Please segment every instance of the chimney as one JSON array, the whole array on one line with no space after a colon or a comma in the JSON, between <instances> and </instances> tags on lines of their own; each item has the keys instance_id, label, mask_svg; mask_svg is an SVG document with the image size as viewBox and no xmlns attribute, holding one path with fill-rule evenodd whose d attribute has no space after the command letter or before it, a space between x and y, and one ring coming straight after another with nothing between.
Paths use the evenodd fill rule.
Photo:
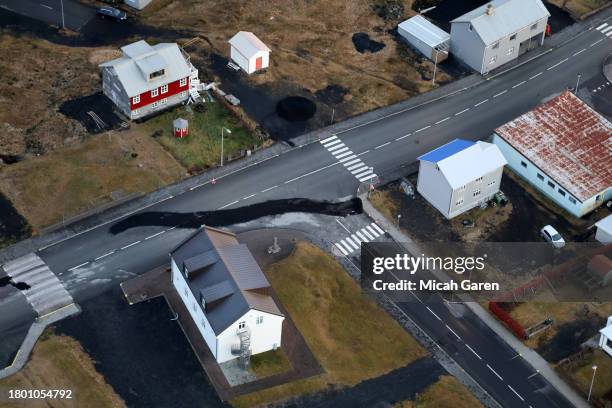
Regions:
<instances>
[{"instance_id":1,"label":"chimney","mask_svg":"<svg viewBox=\"0 0 612 408\"><path fill-rule=\"evenodd\" d=\"M494 8L492 4L488 4L486 8L486 14L490 16L494 14L493 13Z\"/></svg>"}]
</instances>

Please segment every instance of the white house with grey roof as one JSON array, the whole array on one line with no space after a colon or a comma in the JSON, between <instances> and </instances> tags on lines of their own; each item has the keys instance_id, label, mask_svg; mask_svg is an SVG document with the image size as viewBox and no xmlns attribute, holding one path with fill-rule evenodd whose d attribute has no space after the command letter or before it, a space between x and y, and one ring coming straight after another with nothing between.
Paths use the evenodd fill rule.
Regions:
<instances>
[{"instance_id":1,"label":"white house with grey roof","mask_svg":"<svg viewBox=\"0 0 612 408\"><path fill-rule=\"evenodd\" d=\"M448 219L455 217L491 199L499 190L503 171L506 161L498 148L493 144L480 141L476 142L460 139L456 139L419 157L420 164L417 185L417 190L431 205L437 209Z\"/></svg>"},{"instance_id":2,"label":"white house with grey roof","mask_svg":"<svg viewBox=\"0 0 612 408\"><path fill-rule=\"evenodd\" d=\"M550 14L541 0L494 0L451 21L451 32L450 49L451 53L475 70L484 74L513 60L524 53L543 44L548 20Z\"/></svg>"},{"instance_id":3,"label":"white house with grey roof","mask_svg":"<svg viewBox=\"0 0 612 408\"><path fill-rule=\"evenodd\" d=\"M281 346L281 339L284 317L271 295L270 285L246 245L239 243L234 234L215 228L203 227L186 239L171 252L172 283L217 362L221 363L240 357L247 359L252 355L275 349Z\"/></svg>"},{"instance_id":4,"label":"white house with grey roof","mask_svg":"<svg viewBox=\"0 0 612 408\"><path fill-rule=\"evenodd\" d=\"M151 46L144 39L120 48L123 56L101 64L103 84L103 92L116 106L118 110L131 119L138 119L171 106L185 102L189 98L190 82L197 82L198 72L190 62L188 56L184 54L176 43L162 43Z\"/></svg>"}]
</instances>

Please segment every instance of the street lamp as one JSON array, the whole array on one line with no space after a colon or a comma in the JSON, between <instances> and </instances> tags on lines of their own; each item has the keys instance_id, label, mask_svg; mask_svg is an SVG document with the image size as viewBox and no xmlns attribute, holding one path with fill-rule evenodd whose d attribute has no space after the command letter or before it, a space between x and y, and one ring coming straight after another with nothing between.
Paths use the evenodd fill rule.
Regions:
<instances>
[{"instance_id":1,"label":"street lamp","mask_svg":"<svg viewBox=\"0 0 612 408\"><path fill-rule=\"evenodd\" d=\"M399 229L400 223L401 214L398 214L397 217L397 225Z\"/></svg>"},{"instance_id":2,"label":"street lamp","mask_svg":"<svg viewBox=\"0 0 612 408\"><path fill-rule=\"evenodd\" d=\"M592 395L592 390L596 373L597 367L598 369L597 365L593 365L592 367L593 371L592 381L591 382L588 395L587 401L590 401L591 393Z\"/></svg>"},{"instance_id":3,"label":"street lamp","mask_svg":"<svg viewBox=\"0 0 612 408\"><path fill-rule=\"evenodd\" d=\"M224 163L224 131L230 134L232 133L230 130L224 127L221 127L221 151L220 166L222 167Z\"/></svg>"},{"instance_id":4,"label":"street lamp","mask_svg":"<svg viewBox=\"0 0 612 408\"><path fill-rule=\"evenodd\" d=\"M577 95L579 84L581 77L581 75L580 72L577 76L577 80L576 84L575 93Z\"/></svg>"},{"instance_id":5,"label":"street lamp","mask_svg":"<svg viewBox=\"0 0 612 408\"><path fill-rule=\"evenodd\" d=\"M65 19L64 15L63 0L60 0L61 12L62 24L62 28L65 29Z\"/></svg>"}]
</instances>

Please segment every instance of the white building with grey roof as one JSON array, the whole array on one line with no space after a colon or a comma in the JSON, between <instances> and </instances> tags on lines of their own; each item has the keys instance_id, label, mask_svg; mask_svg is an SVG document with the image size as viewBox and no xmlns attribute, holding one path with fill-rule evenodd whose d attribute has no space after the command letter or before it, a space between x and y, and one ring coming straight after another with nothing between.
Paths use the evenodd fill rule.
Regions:
<instances>
[{"instance_id":1,"label":"white building with grey roof","mask_svg":"<svg viewBox=\"0 0 612 408\"><path fill-rule=\"evenodd\" d=\"M213 355L219 364L239 357L247 358L251 355L273 350L281 346L282 329L284 316L271 295L271 286L246 245L239 243L233 233L214 228L203 227L189 237L175 248L171 253L172 282Z\"/></svg>"},{"instance_id":2,"label":"white building with grey roof","mask_svg":"<svg viewBox=\"0 0 612 408\"><path fill-rule=\"evenodd\" d=\"M451 31L450 50L452 54L481 74L485 74L517 58L524 53L543 44L548 20L550 14L541 0L494 0L451 21Z\"/></svg>"}]
</instances>

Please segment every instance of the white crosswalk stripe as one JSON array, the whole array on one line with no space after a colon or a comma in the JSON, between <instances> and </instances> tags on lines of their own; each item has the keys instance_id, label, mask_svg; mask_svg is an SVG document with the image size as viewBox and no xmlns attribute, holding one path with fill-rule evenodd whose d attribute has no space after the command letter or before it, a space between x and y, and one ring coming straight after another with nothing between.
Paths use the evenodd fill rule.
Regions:
<instances>
[{"instance_id":1,"label":"white crosswalk stripe","mask_svg":"<svg viewBox=\"0 0 612 408\"><path fill-rule=\"evenodd\" d=\"M603 23L603 24L599 26L595 29L600 30L601 30L609 25L607 24L609 23Z\"/></svg>"},{"instance_id":2,"label":"white crosswalk stripe","mask_svg":"<svg viewBox=\"0 0 612 408\"><path fill-rule=\"evenodd\" d=\"M73 303L73 298L58 278L50 269L40 257L33 253L20 257L3 265L2 268L15 284L20 283L26 283L30 288L21 291L38 315L42 316Z\"/></svg>"},{"instance_id":3,"label":"white crosswalk stripe","mask_svg":"<svg viewBox=\"0 0 612 408\"><path fill-rule=\"evenodd\" d=\"M334 244L346 256L360 249L360 244L375 241L379 237L385 233L374 221L372 223L364 227L347 237Z\"/></svg>"},{"instance_id":4,"label":"white crosswalk stripe","mask_svg":"<svg viewBox=\"0 0 612 408\"><path fill-rule=\"evenodd\" d=\"M609 25L608 23L604 23L599 26L595 29L599 31L608 38L612 39L612 25ZM594 45L598 44L596 43L592 44Z\"/></svg>"},{"instance_id":5,"label":"white crosswalk stripe","mask_svg":"<svg viewBox=\"0 0 612 408\"><path fill-rule=\"evenodd\" d=\"M361 182L374 182L377 176L373 171L373 168L368 166L349 148L335 135L322 140L320 142L336 159Z\"/></svg>"},{"instance_id":6,"label":"white crosswalk stripe","mask_svg":"<svg viewBox=\"0 0 612 408\"><path fill-rule=\"evenodd\" d=\"M604 29L600 30L600 32L604 33L604 34L612 30L612 26L610 26Z\"/></svg>"}]
</instances>

